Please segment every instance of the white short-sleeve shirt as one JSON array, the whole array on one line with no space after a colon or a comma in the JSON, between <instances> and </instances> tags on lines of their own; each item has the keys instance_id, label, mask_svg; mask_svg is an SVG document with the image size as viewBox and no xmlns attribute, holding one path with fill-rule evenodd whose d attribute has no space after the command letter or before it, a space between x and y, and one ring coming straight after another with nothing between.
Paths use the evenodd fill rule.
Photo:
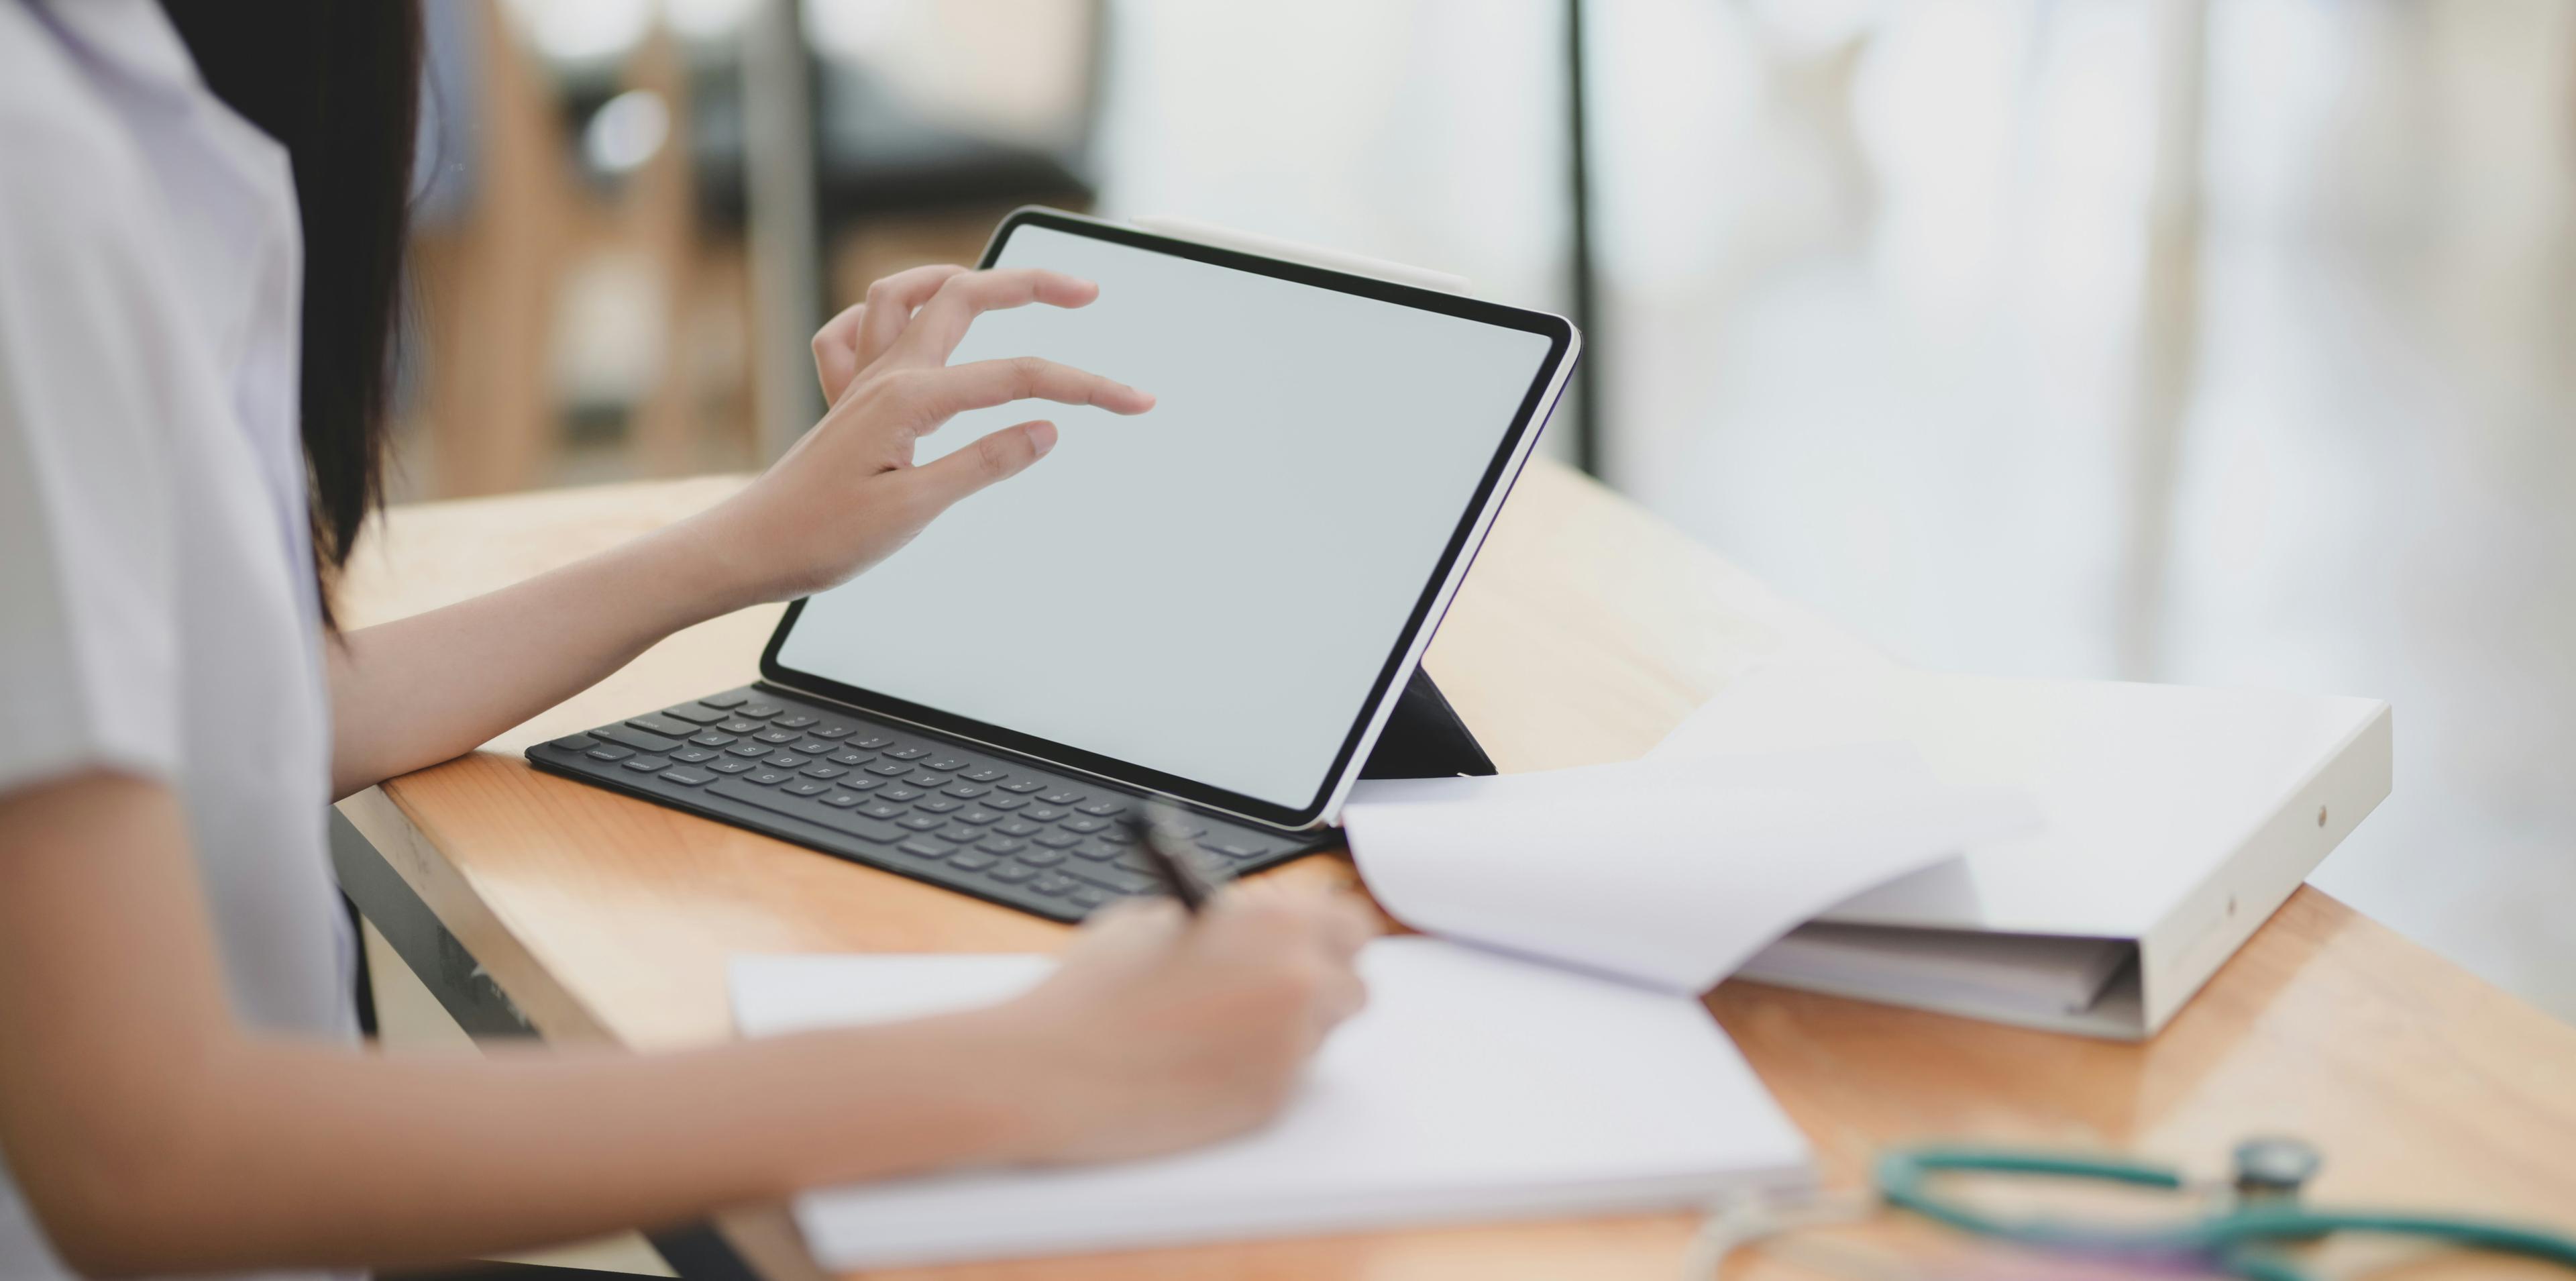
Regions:
<instances>
[{"instance_id":1,"label":"white short-sleeve shirt","mask_svg":"<svg viewBox=\"0 0 2576 1281\"><path fill-rule=\"evenodd\" d=\"M284 150L211 96L154 0L0 0L0 794L100 766L166 781L182 801L236 1014L259 1030L352 1039L349 936L326 855L330 744L297 412L301 247L291 172ZM0 1278L65 1275L15 1189L45 1172L8 1169L0 1152Z\"/></svg>"}]
</instances>

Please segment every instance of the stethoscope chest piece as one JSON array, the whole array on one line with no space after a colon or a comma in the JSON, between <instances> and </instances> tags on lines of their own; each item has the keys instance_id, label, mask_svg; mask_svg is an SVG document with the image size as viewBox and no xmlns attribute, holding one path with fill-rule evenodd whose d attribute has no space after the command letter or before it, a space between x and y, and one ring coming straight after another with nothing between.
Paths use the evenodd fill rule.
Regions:
<instances>
[{"instance_id":1,"label":"stethoscope chest piece","mask_svg":"<svg viewBox=\"0 0 2576 1281\"><path fill-rule=\"evenodd\" d=\"M2294 1203L2322 1166L2322 1154L2312 1145L2295 1137L2265 1136L2246 1139L2233 1149L2234 1189L2241 1200L2248 1203Z\"/></svg>"}]
</instances>

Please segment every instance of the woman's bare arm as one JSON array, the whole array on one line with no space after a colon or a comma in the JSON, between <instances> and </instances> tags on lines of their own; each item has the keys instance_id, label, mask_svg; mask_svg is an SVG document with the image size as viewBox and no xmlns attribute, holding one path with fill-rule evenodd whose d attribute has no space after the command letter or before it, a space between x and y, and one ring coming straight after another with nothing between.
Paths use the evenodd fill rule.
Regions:
<instances>
[{"instance_id":1,"label":"woman's bare arm","mask_svg":"<svg viewBox=\"0 0 2576 1281\"><path fill-rule=\"evenodd\" d=\"M246 1034L232 1018L177 800L158 783L98 772L0 796L0 1152L64 1260L91 1275L431 1262L687 1218L809 1186L964 1165L1069 1159L1171 1148L1242 1129L1272 1110L1323 1031L1359 1004L1349 958L1366 930L1355 913L1316 900L1242 900L1186 929L1168 914L1139 913L1089 935L1054 979L1030 997L985 1011L664 1055L543 1052L449 1059L376 1057L336 1046ZM1031 1092L1016 1078L1029 1062L1049 1063L1049 1089Z\"/></svg>"},{"instance_id":2,"label":"woman's bare arm","mask_svg":"<svg viewBox=\"0 0 2576 1281\"><path fill-rule=\"evenodd\" d=\"M1057 439L1054 425L1039 420L1000 430L931 464L914 466L914 443L958 412L1032 398L1143 413L1153 397L1102 376L1031 358L946 365L974 317L987 309L1037 304L1077 307L1097 297L1095 286L1053 272L935 267L890 276L816 338L818 368L833 406L824 419L767 473L720 506L619 548L499 591L414 617L350 632L328 648L334 727L333 784L337 795L455 756L597 682L674 630L750 604L805 594L846 580L897 550L951 503L1034 464Z\"/></svg>"}]
</instances>

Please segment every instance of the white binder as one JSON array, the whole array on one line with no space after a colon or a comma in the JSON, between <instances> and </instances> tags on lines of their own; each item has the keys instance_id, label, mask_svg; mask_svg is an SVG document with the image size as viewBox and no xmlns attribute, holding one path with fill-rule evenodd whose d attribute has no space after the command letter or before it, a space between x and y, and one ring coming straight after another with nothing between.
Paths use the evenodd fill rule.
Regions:
<instances>
[{"instance_id":1,"label":"white binder","mask_svg":"<svg viewBox=\"0 0 2576 1281\"><path fill-rule=\"evenodd\" d=\"M2104 682L1999 679L1914 672L1871 662L1783 662L1747 674L1708 703L1657 749L1657 756L1772 751L1894 740L1912 742L1949 783L2012 783L2028 788L2048 820L2042 833L1969 848L1964 857L1861 894L1754 958L1741 977L2055 1030L2137 1040L2158 1031L2392 788L2391 710L2382 700Z\"/></svg>"}]
</instances>

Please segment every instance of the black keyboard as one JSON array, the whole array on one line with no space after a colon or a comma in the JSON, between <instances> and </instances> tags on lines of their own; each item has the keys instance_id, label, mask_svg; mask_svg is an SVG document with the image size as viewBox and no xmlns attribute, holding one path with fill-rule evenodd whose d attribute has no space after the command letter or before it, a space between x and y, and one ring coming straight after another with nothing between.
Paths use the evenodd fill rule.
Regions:
<instances>
[{"instance_id":1,"label":"black keyboard","mask_svg":"<svg viewBox=\"0 0 2576 1281\"><path fill-rule=\"evenodd\" d=\"M735 689L529 748L526 757L538 767L1054 919L1073 922L1121 897L1161 892L1131 829L1143 795L907 727L897 728L838 707L757 686ZM1218 878L1254 871L1335 843L1331 832L1286 833L1192 810L1183 819Z\"/></svg>"}]
</instances>

